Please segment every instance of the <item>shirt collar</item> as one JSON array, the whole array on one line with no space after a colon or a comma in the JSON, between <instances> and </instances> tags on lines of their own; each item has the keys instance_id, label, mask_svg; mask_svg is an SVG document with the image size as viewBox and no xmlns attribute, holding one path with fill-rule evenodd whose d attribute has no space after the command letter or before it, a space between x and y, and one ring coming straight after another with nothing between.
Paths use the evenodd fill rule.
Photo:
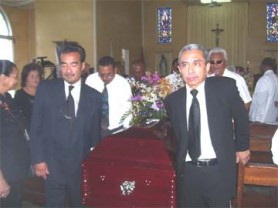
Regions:
<instances>
[{"instance_id":1,"label":"shirt collar","mask_svg":"<svg viewBox=\"0 0 278 208\"><path fill-rule=\"evenodd\" d=\"M198 90L198 92L203 91L204 91L205 81L204 81L200 84L199 84L197 88L194 89ZM189 92L193 89L192 88L191 89L187 83L186 85L187 93L191 93Z\"/></svg>"},{"instance_id":2,"label":"shirt collar","mask_svg":"<svg viewBox=\"0 0 278 208\"><path fill-rule=\"evenodd\" d=\"M67 88L71 85L75 87L80 87L81 85L81 79L79 79L76 83L72 84L68 83L69 82L64 81L65 87Z\"/></svg>"}]
</instances>

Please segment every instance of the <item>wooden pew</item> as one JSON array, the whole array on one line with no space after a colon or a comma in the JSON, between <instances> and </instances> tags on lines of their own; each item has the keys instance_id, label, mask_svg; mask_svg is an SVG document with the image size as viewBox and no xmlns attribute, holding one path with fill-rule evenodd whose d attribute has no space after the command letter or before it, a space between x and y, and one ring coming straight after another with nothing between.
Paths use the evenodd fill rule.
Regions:
<instances>
[{"instance_id":1,"label":"wooden pew","mask_svg":"<svg viewBox=\"0 0 278 208\"><path fill-rule=\"evenodd\" d=\"M272 160L271 147L272 138L278 126L273 125L259 124L250 124L250 146L251 156L250 160L246 165L238 164L238 173L237 190L237 194L236 203L237 207L243 207L244 189L244 185L272 186L278 186L278 165L273 164Z\"/></svg>"}]
</instances>

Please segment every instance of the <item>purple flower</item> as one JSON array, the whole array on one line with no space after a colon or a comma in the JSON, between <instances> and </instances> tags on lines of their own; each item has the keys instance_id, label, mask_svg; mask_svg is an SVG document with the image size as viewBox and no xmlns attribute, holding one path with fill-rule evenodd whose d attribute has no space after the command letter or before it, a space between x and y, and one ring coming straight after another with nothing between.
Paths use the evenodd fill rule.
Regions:
<instances>
[{"instance_id":1,"label":"purple flower","mask_svg":"<svg viewBox=\"0 0 278 208\"><path fill-rule=\"evenodd\" d=\"M159 73L154 73L152 76L152 84L157 84L161 78L160 77L158 74Z\"/></svg>"},{"instance_id":2,"label":"purple flower","mask_svg":"<svg viewBox=\"0 0 278 208\"><path fill-rule=\"evenodd\" d=\"M163 109L164 107L163 101L162 103L159 99L156 103L156 105L159 109Z\"/></svg>"},{"instance_id":3,"label":"purple flower","mask_svg":"<svg viewBox=\"0 0 278 208\"><path fill-rule=\"evenodd\" d=\"M136 95L132 97L131 100L132 101L136 101L134 102L138 101L141 101L142 99L143 98L139 95Z\"/></svg>"}]
</instances>

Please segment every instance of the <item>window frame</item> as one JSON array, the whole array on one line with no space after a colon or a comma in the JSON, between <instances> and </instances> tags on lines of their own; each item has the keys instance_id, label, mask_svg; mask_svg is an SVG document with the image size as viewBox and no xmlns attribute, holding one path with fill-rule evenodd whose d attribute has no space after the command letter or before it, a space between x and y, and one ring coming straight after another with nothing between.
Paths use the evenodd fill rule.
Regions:
<instances>
[{"instance_id":1,"label":"window frame","mask_svg":"<svg viewBox=\"0 0 278 208\"><path fill-rule=\"evenodd\" d=\"M6 14L3 8L0 5L0 14L3 18L6 26L7 27L8 35L6 35L0 34L0 40L11 40L11 46L12 48L8 51L11 51L10 57L10 61L14 62L14 40L16 39L14 39L12 30L11 25L9 19ZM0 59L3 59L1 56Z\"/></svg>"}]
</instances>

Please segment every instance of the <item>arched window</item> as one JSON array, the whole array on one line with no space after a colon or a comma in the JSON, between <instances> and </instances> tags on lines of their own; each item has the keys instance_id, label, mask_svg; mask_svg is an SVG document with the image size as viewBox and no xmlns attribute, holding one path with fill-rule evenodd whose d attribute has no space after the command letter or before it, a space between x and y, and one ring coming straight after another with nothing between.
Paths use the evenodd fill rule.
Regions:
<instances>
[{"instance_id":1,"label":"arched window","mask_svg":"<svg viewBox=\"0 0 278 208\"><path fill-rule=\"evenodd\" d=\"M11 31L10 23L3 9L0 6L0 59L6 59L12 61L14 61L13 42L12 29Z\"/></svg>"}]
</instances>

